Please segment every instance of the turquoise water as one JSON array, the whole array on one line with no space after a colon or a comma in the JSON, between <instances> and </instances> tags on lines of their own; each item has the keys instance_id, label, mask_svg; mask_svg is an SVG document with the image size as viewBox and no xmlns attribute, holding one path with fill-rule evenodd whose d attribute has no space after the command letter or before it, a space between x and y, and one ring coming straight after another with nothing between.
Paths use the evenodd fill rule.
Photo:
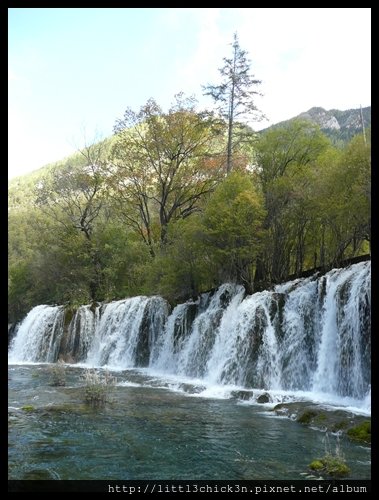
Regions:
<instances>
[{"instance_id":1,"label":"turquoise water","mask_svg":"<svg viewBox=\"0 0 379 500\"><path fill-rule=\"evenodd\" d=\"M110 402L103 408L93 408L83 403L83 383L80 378L82 368L72 367L67 370L67 387L50 387L51 378L46 365L26 365L9 367L9 479L93 479L118 480L155 479L164 480L187 479L250 479L304 479L309 472L307 466L312 460L325 454L325 433L304 426L287 418L274 416L262 406L242 404L235 400L198 397L159 387L165 384L143 373L133 372L117 373L118 381L126 385L114 387ZM348 479L370 479L370 448L352 443L341 436L339 443L352 472ZM329 447L334 450L337 440L337 436L329 435ZM34 406L32 411L21 410L26 405Z\"/></svg>"}]
</instances>

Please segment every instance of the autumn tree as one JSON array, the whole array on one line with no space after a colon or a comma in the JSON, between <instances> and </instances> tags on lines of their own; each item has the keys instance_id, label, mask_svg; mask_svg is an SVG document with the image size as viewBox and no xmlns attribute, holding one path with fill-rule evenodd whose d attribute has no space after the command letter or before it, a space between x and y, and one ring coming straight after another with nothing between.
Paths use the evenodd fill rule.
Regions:
<instances>
[{"instance_id":1,"label":"autumn tree","mask_svg":"<svg viewBox=\"0 0 379 500\"><path fill-rule=\"evenodd\" d=\"M215 123L208 115L195 113L195 100L179 94L173 106L165 114L154 100L150 100L137 112L127 108L123 119L117 121L115 127L116 136L111 166L109 170L108 181L111 186L111 194L114 201L118 204L122 218L130 226L135 229L148 246L153 257L156 253L157 244L164 245L167 239L167 228L171 221L183 219L198 210L199 201L207 194L212 191L217 183L221 173L220 162L212 154L213 145L218 133Z\"/></svg>"},{"instance_id":2,"label":"autumn tree","mask_svg":"<svg viewBox=\"0 0 379 500\"><path fill-rule=\"evenodd\" d=\"M261 119L263 115L259 112L254 101L256 96L262 94L254 89L261 84L260 80L255 79L254 75L250 75L250 68L251 64L247 57L247 52L241 48L239 42L237 34L235 32L232 47L232 58L223 57L224 66L219 69L222 79L220 84L203 86L204 94L211 96L217 105L221 115L227 122L227 161L226 170L228 174L233 168L233 156L235 141L234 131L237 118L250 117L256 120Z\"/></svg>"}]
</instances>

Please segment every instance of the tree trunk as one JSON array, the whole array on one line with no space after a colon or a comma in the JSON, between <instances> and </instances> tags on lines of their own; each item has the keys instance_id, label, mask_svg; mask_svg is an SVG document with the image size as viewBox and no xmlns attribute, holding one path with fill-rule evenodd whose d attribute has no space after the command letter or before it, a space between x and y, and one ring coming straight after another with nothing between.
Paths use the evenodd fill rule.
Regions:
<instances>
[{"instance_id":1,"label":"tree trunk","mask_svg":"<svg viewBox=\"0 0 379 500\"><path fill-rule=\"evenodd\" d=\"M231 172L232 168L232 136L233 130L234 112L235 82L234 77L235 79L236 67L236 49L235 47L233 66L234 64L232 79L232 85L230 97L230 103L228 121L228 133L227 156L227 176Z\"/></svg>"},{"instance_id":2,"label":"tree trunk","mask_svg":"<svg viewBox=\"0 0 379 500\"><path fill-rule=\"evenodd\" d=\"M232 166L232 142L233 122L233 113L231 108L229 115L228 134L227 155L227 175L231 172ZM232 109L232 104L231 107Z\"/></svg>"}]
</instances>

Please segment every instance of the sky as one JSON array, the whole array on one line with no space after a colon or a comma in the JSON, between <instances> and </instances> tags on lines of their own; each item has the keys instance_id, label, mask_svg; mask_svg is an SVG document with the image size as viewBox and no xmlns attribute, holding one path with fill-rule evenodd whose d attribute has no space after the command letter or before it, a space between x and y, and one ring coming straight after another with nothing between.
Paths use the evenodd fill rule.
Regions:
<instances>
[{"instance_id":1,"label":"sky","mask_svg":"<svg viewBox=\"0 0 379 500\"><path fill-rule=\"evenodd\" d=\"M251 64L251 73L262 82L259 89L263 94L255 103L268 119L259 123L250 123L256 130L295 116L315 106L343 110L371 105L371 8L69 8L8 8L8 179L21 175L68 156L88 142L111 135L116 119L121 118L128 107L136 111L152 96L166 111L178 92L197 96L200 108L212 107L211 97L202 96L202 85L219 83L223 57L230 57L233 34L237 31L241 48L247 51Z\"/></svg>"}]
</instances>

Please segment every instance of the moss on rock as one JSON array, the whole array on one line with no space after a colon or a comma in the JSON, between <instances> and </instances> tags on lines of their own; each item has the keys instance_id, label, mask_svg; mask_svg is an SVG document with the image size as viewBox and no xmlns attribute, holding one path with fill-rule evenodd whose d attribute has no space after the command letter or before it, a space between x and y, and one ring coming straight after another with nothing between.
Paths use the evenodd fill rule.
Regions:
<instances>
[{"instance_id":1,"label":"moss on rock","mask_svg":"<svg viewBox=\"0 0 379 500\"><path fill-rule=\"evenodd\" d=\"M308 424L317 416L317 412L310 410L306 410L297 418L297 422L304 424Z\"/></svg>"},{"instance_id":2,"label":"moss on rock","mask_svg":"<svg viewBox=\"0 0 379 500\"><path fill-rule=\"evenodd\" d=\"M313 460L309 466L310 469L318 471L324 469L324 464L319 460Z\"/></svg>"},{"instance_id":3,"label":"moss on rock","mask_svg":"<svg viewBox=\"0 0 379 500\"><path fill-rule=\"evenodd\" d=\"M348 437L353 440L358 441L369 443L371 443L371 422L369 421L365 421L360 424L354 427L350 428L347 432Z\"/></svg>"},{"instance_id":4,"label":"moss on rock","mask_svg":"<svg viewBox=\"0 0 379 500\"><path fill-rule=\"evenodd\" d=\"M31 405L25 405L21 407L22 410L27 412L31 412L35 410L35 407Z\"/></svg>"},{"instance_id":5,"label":"moss on rock","mask_svg":"<svg viewBox=\"0 0 379 500\"><path fill-rule=\"evenodd\" d=\"M323 472L332 477L340 477L348 475L350 473L350 469L347 465L343 458L337 455L326 454L323 458L314 460L309 465L310 470L316 470L319 472Z\"/></svg>"}]
</instances>

